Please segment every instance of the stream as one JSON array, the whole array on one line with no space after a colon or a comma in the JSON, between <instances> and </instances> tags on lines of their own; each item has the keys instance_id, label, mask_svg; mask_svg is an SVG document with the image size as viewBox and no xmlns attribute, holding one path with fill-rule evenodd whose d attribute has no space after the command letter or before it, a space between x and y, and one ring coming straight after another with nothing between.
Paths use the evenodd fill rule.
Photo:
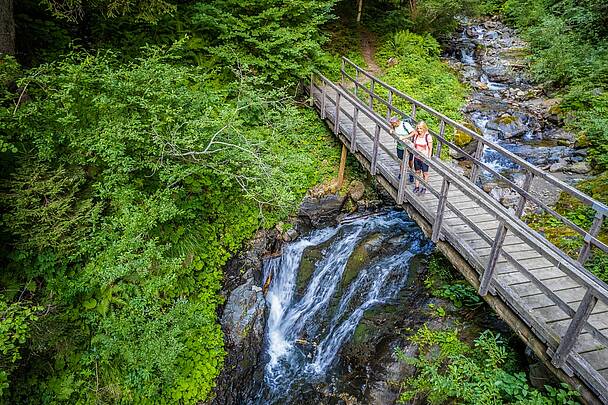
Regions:
<instances>
[{"instance_id":1,"label":"stream","mask_svg":"<svg viewBox=\"0 0 608 405\"><path fill-rule=\"evenodd\" d=\"M497 20L471 21L464 19L460 29L449 42L448 63L460 73L462 81L470 85L473 90L468 104L464 109L465 116L485 138L493 141L531 163L549 171L566 182L575 183L591 170L585 162L586 151L574 149L575 136L561 128L559 119L555 113L557 100L547 98L542 90L531 83L526 60L527 52L525 43L517 37L515 31ZM496 171L523 182L519 167L495 152L485 149L483 158L486 164Z\"/></svg>"},{"instance_id":2,"label":"stream","mask_svg":"<svg viewBox=\"0 0 608 405\"><path fill-rule=\"evenodd\" d=\"M378 305L395 303L398 296L409 281L410 266L416 257L428 255L433 245L403 211L390 210L362 217L347 217L340 225L317 230L284 247L281 256L266 261L264 266L265 278L271 271L275 276L267 295L269 314L266 329L264 379L251 404L318 403L310 394L339 379L343 371L338 354L343 344L352 337L365 312Z\"/></svg>"}]
</instances>

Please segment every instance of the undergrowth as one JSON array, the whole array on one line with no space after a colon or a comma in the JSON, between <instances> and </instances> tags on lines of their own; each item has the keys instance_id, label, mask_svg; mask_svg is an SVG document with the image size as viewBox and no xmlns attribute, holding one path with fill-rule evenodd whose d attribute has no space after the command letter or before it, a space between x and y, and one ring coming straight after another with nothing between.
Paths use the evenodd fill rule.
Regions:
<instances>
[{"instance_id":1,"label":"undergrowth","mask_svg":"<svg viewBox=\"0 0 608 405\"><path fill-rule=\"evenodd\" d=\"M417 368L417 374L403 382L399 403L408 403L413 400L425 400L431 404L457 403L466 404L577 404L578 393L570 389L566 383L557 388L546 385L544 393L528 385L525 373L518 371L516 356L500 335L487 330L480 334L472 346L461 339L457 330L434 331L425 325L410 339L418 346L419 354L413 358L400 350L395 351L399 359Z\"/></svg>"}]
</instances>

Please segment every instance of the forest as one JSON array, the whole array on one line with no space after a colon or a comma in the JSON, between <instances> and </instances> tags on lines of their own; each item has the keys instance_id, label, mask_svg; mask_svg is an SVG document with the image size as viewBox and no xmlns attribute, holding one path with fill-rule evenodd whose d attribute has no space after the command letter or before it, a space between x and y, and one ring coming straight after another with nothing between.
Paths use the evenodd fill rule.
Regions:
<instances>
[{"instance_id":1,"label":"forest","mask_svg":"<svg viewBox=\"0 0 608 405\"><path fill-rule=\"evenodd\" d=\"M469 91L441 59L446 42L458 26L457 18L497 15L529 42L528 58L533 79L560 101L556 111L564 125L586 146L594 177L579 187L603 203L608 200L608 3L603 0L246 0L0 0L0 190L1 210L0 333L0 403L200 403L210 400L226 354L217 312L224 302L221 293L224 266L260 228L271 229L294 213L309 188L335 177L340 157L340 145L309 105L302 89L313 71L336 72L343 54L361 64L367 63L359 45L362 31L376 39L376 58L388 82L455 119L462 119L461 110ZM595 274L608 282L608 258L598 255L592 261ZM539 225L559 242L560 234L539 218ZM388 61L396 56L407 61L390 70ZM434 391L421 380L417 389Z\"/></svg>"}]
</instances>

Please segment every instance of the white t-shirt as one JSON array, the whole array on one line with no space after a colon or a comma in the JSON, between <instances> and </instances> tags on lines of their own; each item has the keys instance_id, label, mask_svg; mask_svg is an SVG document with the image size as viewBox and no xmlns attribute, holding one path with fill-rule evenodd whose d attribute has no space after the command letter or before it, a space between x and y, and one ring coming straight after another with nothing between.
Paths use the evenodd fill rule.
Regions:
<instances>
[{"instance_id":1,"label":"white t-shirt","mask_svg":"<svg viewBox=\"0 0 608 405\"><path fill-rule=\"evenodd\" d=\"M397 137L403 141L407 141L406 140L405 136L409 134L409 133L405 127L406 122L405 121L401 121L400 125L398 125L395 129L395 135L397 135ZM404 147L399 143L397 143L397 148L400 149L404 149Z\"/></svg>"}]
</instances>

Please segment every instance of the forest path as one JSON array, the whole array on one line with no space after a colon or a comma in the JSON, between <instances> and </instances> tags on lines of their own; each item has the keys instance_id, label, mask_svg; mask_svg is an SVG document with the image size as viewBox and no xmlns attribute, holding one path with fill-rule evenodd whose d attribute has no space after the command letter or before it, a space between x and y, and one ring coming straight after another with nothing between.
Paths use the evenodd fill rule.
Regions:
<instances>
[{"instance_id":1,"label":"forest path","mask_svg":"<svg viewBox=\"0 0 608 405\"><path fill-rule=\"evenodd\" d=\"M377 48L377 37L371 32L365 28L361 27L359 30L361 51L364 60L367 66L367 71L374 75L379 76L383 74L382 70L375 60L375 55Z\"/></svg>"}]
</instances>

